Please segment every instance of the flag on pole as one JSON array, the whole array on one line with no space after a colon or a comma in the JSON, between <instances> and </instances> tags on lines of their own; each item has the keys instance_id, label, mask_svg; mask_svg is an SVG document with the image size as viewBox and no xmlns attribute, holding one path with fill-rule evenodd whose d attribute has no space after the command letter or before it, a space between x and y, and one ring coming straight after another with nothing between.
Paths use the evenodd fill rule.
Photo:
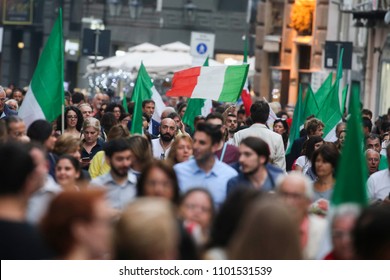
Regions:
<instances>
[{"instance_id":1,"label":"flag on pole","mask_svg":"<svg viewBox=\"0 0 390 280\"><path fill-rule=\"evenodd\" d=\"M62 9L59 9L59 14L57 18L34 71L34 73L24 100L19 110L18 114L24 121L27 127L36 120L41 119L45 119L49 122L53 121L61 114L62 106L64 103L64 61L63 39L62 20Z\"/></svg>"},{"instance_id":2,"label":"flag on pole","mask_svg":"<svg viewBox=\"0 0 390 280\"><path fill-rule=\"evenodd\" d=\"M123 106L126 113L129 113L128 108L126 97L125 93L124 95L123 93L122 106Z\"/></svg>"},{"instance_id":3,"label":"flag on pole","mask_svg":"<svg viewBox=\"0 0 390 280\"><path fill-rule=\"evenodd\" d=\"M342 112L340 108L341 104L340 105L339 92L339 83L342 77L342 67L343 55L344 49L341 49L340 58L338 62L338 66L335 83L333 85L331 89L323 103L318 103L320 108L318 113L317 118L323 121L325 125L324 130L324 140L332 142L336 141L337 139L335 131L337 125L342 119Z\"/></svg>"},{"instance_id":4,"label":"flag on pole","mask_svg":"<svg viewBox=\"0 0 390 280\"><path fill-rule=\"evenodd\" d=\"M249 65L237 65L229 66L223 65L225 66L203 66L195 67L180 71L175 73L172 82L172 88L167 92L166 96L182 96L192 98L202 98L214 100L222 102L236 102L242 91L248 73Z\"/></svg>"},{"instance_id":5,"label":"flag on pole","mask_svg":"<svg viewBox=\"0 0 390 280\"><path fill-rule=\"evenodd\" d=\"M349 85L347 84L344 88L342 92L342 104L341 106L342 114L343 116L346 110L346 103L348 91Z\"/></svg>"},{"instance_id":6,"label":"flag on pole","mask_svg":"<svg viewBox=\"0 0 390 280\"><path fill-rule=\"evenodd\" d=\"M317 102L312 89L310 85L309 86L304 100L303 111L303 121L305 121L308 117L312 115L316 116L319 110Z\"/></svg>"},{"instance_id":7,"label":"flag on pole","mask_svg":"<svg viewBox=\"0 0 390 280\"><path fill-rule=\"evenodd\" d=\"M350 99L350 116L347 122L347 133L345 142L342 149L340 161L338 167L336 178L336 182L330 203L334 206L337 206L344 203L355 203L361 206L368 206L368 201L366 185L368 171L364 154L364 137L362 129L362 123L359 100L360 90L358 85L353 84Z\"/></svg>"},{"instance_id":8,"label":"flag on pole","mask_svg":"<svg viewBox=\"0 0 390 280\"><path fill-rule=\"evenodd\" d=\"M314 95L319 108L320 108L322 104L323 104L331 90L332 86L332 81L333 75L331 72L328 76L317 91Z\"/></svg>"},{"instance_id":9,"label":"flag on pole","mask_svg":"<svg viewBox=\"0 0 390 280\"><path fill-rule=\"evenodd\" d=\"M250 110L252 103L252 98L249 91L248 84L248 78L246 78L245 83L243 89L241 93L241 98L244 105L245 111L247 117L250 116ZM244 65L248 63L248 40L247 36L245 36L244 47L244 59L243 61Z\"/></svg>"},{"instance_id":10,"label":"flag on pole","mask_svg":"<svg viewBox=\"0 0 390 280\"><path fill-rule=\"evenodd\" d=\"M191 129L191 133L195 131L194 122L195 117L201 115L206 117L211 111L212 107L212 103L210 99L192 98L188 98L187 108L182 120L184 124L188 125ZM207 57L203 65L204 66L209 66L209 60Z\"/></svg>"},{"instance_id":11,"label":"flag on pole","mask_svg":"<svg viewBox=\"0 0 390 280\"><path fill-rule=\"evenodd\" d=\"M151 79L144 66L143 63L141 63L134 89L131 101L135 102L134 112L132 120L131 133L136 133L143 134L142 121L142 103L144 100L151 99L155 101L155 111L152 118L159 122L161 114L165 106L160 95L157 91L153 84Z\"/></svg>"},{"instance_id":12,"label":"flag on pole","mask_svg":"<svg viewBox=\"0 0 390 280\"><path fill-rule=\"evenodd\" d=\"M295 140L299 138L300 134L300 126L304 124L303 113L302 94L302 87L303 86L299 85L298 99L297 100L294 111L292 125L291 125L289 138L286 153L286 155L290 153L292 145Z\"/></svg>"}]
</instances>

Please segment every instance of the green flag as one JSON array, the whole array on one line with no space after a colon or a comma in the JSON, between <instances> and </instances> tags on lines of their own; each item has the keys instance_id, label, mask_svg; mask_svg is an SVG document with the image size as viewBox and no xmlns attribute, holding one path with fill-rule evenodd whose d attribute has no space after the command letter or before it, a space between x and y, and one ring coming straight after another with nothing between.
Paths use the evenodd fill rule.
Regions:
<instances>
[{"instance_id":1,"label":"green flag","mask_svg":"<svg viewBox=\"0 0 390 280\"><path fill-rule=\"evenodd\" d=\"M314 95L318 105L320 108L326 99L332 87L332 73L330 73L326 79L322 84L315 94L316 95Z\"/></svg>"},{"instance_id":2,"label":"green flag","mask_svg":"<svg viewBox=\"0 0 390 280\"><path fill-rule=\"evenodd\" d=\"M359 100L360 90L358 85L353 84L350 99L350 116L347 122L347 134L338 167L336 179L336 183L331 200L332 205L337 206L343 203L356 203L362 206L366 206L368 203L366 184L368 171L364 154L364 146L363 148L364 138L362 128L362 124Z\"/></svg>"},{"instance_id":3,"label":"green flag","mask_svg":"<svg viewBox=\"0 0 390 280\"><path fill-rule=\"evenodd\" d=\"M34 121L40 119L45 119L50 122L54 121L61 113L64 102L64 52L62 22L62 9L59 9L59 14L57 18L34 71L34 73L23 103L20 108L18 114L28 126Z\"/></svg>"},{"instance_id":4,"label":"green flag","mask_svg":"<svg viewBox=\"0 0 390 280\"><path fill-rule=\"evenodd\" d=\"M312 115L317 115L317 114L319 110L318 105L316 100L312 89L310 85L309 86L304 100L304 104L303 106L304 110L303 115L303 120L304 122L307 118L308 117Z\"/></svg>"},{"instance_id":5,"label":"green flag","mask_svg":"<svg viewBox=\"0 0 390 280\"><path fill-rule=\"evenodd\" d=\"M342 92L342 103L341 108L343 116L344 115L346 108L346 102L347 96L349 85L347 84L344 88Z\"/></svg>"},{"instance_id":6,"label":"green flag","mask_svg":"<svg viewBox=\"0 0 390 280\"><path fill-rule=\"evenodd\" d=\"M128 108L126 97L125 93L124 95L123 93L122 106L123 106L126 113L129 113Z\"/></svg>"},{"instance_id":7,"label":"green flag","mask_svg":"<svg viewBox=\"0 0 390 280\"><path fill-rule=\"evenodd\" d=\"M132 119L131 132L132 134L136 133L143 134L142 107L142 101L152 98L152 89L154 86L142 62L139 70L131 100L135 103L133 116Z\"/></svg>"},{"instance_id":8,"label":"green flag","mask_svg":"<svg viewBox=\"0 0 390 280\"><path fill-rule=\"evenodd\" d=\"M297 100L294 111L292 124L290 129L290 133L289 137L287 151L286 149L286 154L289 154L291 150L292 145L294 141L295 140L299 138L301 125L304 124L303 113L302 94L302 87L303 86L299 85L298 99Z\"/></svg>"},{"instance_id":9,"label":"green flag","mask_svg":"<svg viewBox=\"0 0 390 280\"><path fill-rule=\"evenodd\" d=\"M196 117L200 115L206 115L210 112L211 108L211 103L209 100L198 98L189 98L188 101L186 110L182 120L184 124L188 125L191 129L192 134L195 130L194 123L195 116ZM207 57L203 65L204 66L209 66L209 58Z\"/></svg>"},{"instance_id":10,"label":"green flag","mask_svg":"<svg viewBox=\"0 0 390 280\"><path fill-rule=\"evenodd\" d=\"M326 97L323 103L318 103L320 109L316 117L325 123L324 132L324 139L327 141L335 141L337 138L335 133L335 129L337 125L342 119L342 112L340 108L339 89L339 83L342 76L342 67L343 55L344 49L342 49L340 54L340 58L338 62L338 68L335 82Z\"/></svg>"}]
</instances>

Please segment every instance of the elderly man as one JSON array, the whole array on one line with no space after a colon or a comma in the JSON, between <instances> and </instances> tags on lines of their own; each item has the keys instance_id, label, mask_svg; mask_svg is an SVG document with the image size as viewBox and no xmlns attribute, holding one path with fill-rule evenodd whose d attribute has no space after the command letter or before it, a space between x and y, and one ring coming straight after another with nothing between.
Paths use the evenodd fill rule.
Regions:
<instances>
[{"instance_id":1,"label":"elderly man","mask_svg":"<svg viewBox=\"0 0 390 280\"><path fill-rule=\"evenodd\" d=\"M269 145L270 149L270 162L285 170L286 168L285 153L283 140L281 135L276 133L269 129L266 125L269 116L270 108L266 101L256 101L251 107L251 117L254 123L253 125L248 128L239 131L235 133L234 138L234 144L239 147L241 140L249 136L253 136L258 137L262 139Z\"/></svg>"},{"instance_id":2,"label":"elderly man","mask_svg":"<svg viewBox=\"0 0 390 280\"><path fill-rule=\"evenodd\" d=\"M175 138L177 130L177 126L174 120L170 118L166 118L161 121L160 129L159 127L160 135L160 137L152 140L152 144L153 156L157 159L163 159L167 158L168 155Z\"/></svg>"},{"instance_id":3,"label":"elderly man","mask_svg":"<svg viewBox=\"0 0 390 280\"><path fill-rule=\"evenodd\" d=\"M366 149L372 149L380 153L382 148L380 139L379 135L374 134L370 133L366 139ZM380 160L378 168L378 170L384 170L388 168L388 161L385 155L380 155Z\"/></svg>"},{"instance_id":4,"label":"elderly man","mask_svg":"<svg viewBox=\"0 0 390 280\"><path fill-rule=\"evenodd\" d=\"M380 200L384 200L389 197L390 193L390 172L389 168L382 170L375 173L370 176L367 182L369 197L372 201ZM389 161L390 151L390 144L386 149L387 156L387 160Z\"/></svg>"},{"instance_id":5,"label":"elderly man","mask_svg":"<svg viewBox=\"0 0 390 280\"><path fill-rule=\"evenodd\" d=\"M26 125L24 121L20 117L13 115L15 116L11 116L6 119L6 124L8 136L11 141L28 142L29 142L29 138L26 135Z\"/></svg>"},{"instance_id":6,"label":"elderly man","mask_svg":"<svg viewBox=\"0 0 390 280\"><path fill-rule=\"evenodd\" d=\"M378 169L378 168L380 160L380 154L376 151L373 149L367 149L365 153L366 157L367 164L369 173L369 177L370 176L379 170Z\"/></svg>"},{"instance_id":7,"label":"elderly man","mask_svg":"<svg viewBox=\"0 0 390 280\"><path fill-rule=\"evenodd\" d=\"M13 110L12 110L5 104L7 96L6 97L6 93L3 88L3 87L0 86L0 119L6 118L13 115L17 115L17 112Z\"/></svg>"},{"instance_id":8,"label":"elderly man","mask_svg":"<svg viewBox=\"0 0 390 280\"><path fill-rule=\"evenodd\" d=\"M277 192L286 204L291 210L291 212L300 226L301 241L304 257L307 259L314 259L318 258L323 249L322 247L327 228L327 224L326 220L316 215L308 213L308 208L311 203L314 196L313 187L312 183L306 176L299 172L292 172L280 180L277 186Z\"/></svg>"},{"instance_id":9,"label":"elderly man","mask_svg":"<svg viewBox=\"0 0 390 280\"><path fill-rule=\"evenodd\" d=\"M104 101L105 97L103 93L96 93L94 97L93 98L92 103L93 111L92 116L95 116L99 114L101 108Z\"/></svg>"}]
</instances>

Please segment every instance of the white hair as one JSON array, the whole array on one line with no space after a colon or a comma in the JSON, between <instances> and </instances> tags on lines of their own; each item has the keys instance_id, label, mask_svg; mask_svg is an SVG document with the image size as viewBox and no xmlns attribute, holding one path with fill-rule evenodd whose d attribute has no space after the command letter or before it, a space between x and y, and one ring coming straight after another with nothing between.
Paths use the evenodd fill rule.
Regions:
<instances>
[{"instance_id":1,"label":"white hair","mask_svg":"<svg viewBox=\"0 0 390 280\"><path fill-rule=\"evenodd\" d=\"M313 184L311 180L300 172L298 171L292 171L285 175L280 177L277 181L276 186L277 191L280 191L281 186L287 181L294 178L299 180L303 183L305 190L305 197L309 199L311 202L314 198L314 195Z\"/></svg>"}]
</instances>

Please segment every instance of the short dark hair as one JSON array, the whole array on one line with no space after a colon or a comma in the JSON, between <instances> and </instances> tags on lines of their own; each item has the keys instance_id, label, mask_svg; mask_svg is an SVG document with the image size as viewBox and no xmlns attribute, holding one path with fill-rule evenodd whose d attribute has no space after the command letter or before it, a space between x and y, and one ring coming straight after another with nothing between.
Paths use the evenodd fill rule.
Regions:
<instances>
[{"instance_id":1,"label":"short dark hair","mask_svg":"<svg viewBox=\"0 0 390 280\"><path fill-rule=\"evenodd\" d=\"M172 112L168 114L167 117L168 118L174 119L175 117L179 117L181 121L181 118L179 114L175 112Z\"/></svg>"},{"instance_id":2,"label":"short dark hair","mask_svg":"<svg viewBox=\"0 0 390 280\"><path fill-rule=\"evenodd\" d=\"M368 128L369 132L373 131L372 130L372 121L367 117L363 117L362 120L363 128Z\"/></svg>"},{"instance_id":3,"label":"short dark hair","mask_svg":"<svg viewBox=\"0 0 390 280\"><path fill-rule=\"evenodd\" d=\"M217 112L211 112L213 113L209 113L206 117L206 122L211 119L219 119L223 122L221 123L224 124L224 118L222 114Z\"/></svg>"},{"instance_id":4,"label":"short dark hair","mask_svg":"<svg viewBox=\"0 0 390 280\"><path fill-rule=\"evenodd\" d=\"M147 100L142 101L142 108L143 108L147 105L145 104L151 103L155 104L155 101L151 99L147 99Z\"/></svg>"},{"instance_id":5,"label":"short dark hair","mask_svg":"<svg viewBox=\"0 0 390 280\"><path fill-rule=\"evenodd\" d=\"M130 150L130 145L128 141L124 138L118 138L120 139L115 139L108 142L104 144L103 150L108 158L112 158L113 154L119 152L125 151L126 150Z\"/></svg>"},{"instance_id":6,"label":"short dark hair","mask_svg":"<svg viewBox=\"0 0 390 280\"><path fill-rule=\"evenodd\" d=\"M250 136L245 138L240 142L240 145L244 145L248 147L254 151L258 156L263 156L267 159L266 160L265 164L268 163L270 155L270 150L268 145L265 141L258 137Z\"/></svg>"},{"instance_id":7,"label":"short dark hair","mask_svg":"<svg viewBox=\"0 0 390 280\"><path fill-rule=\"evenodd\" d=\"M119 109L122 115L123 113L124 115L125 111L124 107L120 104L115 103L113 102L114 103L109 103L106 108L105 112L114 112L115 107L116 108L120 108Z\"/></svg>"},{"instance_id":8,"label":"short dark hair","mask_svg":"<svg viewBox=\"0 0 390 280\"><path fill-rule=\"evenodd\" d=\"M366 137L366 141L369 140L374 140L378 139L381 144L381 139L379 135L377 134L371 133Z\"/></svg>"},{"instance_id":9,"label":"short dark hair","mask_svg":"<svg viewBox=\"0 0 390 280\"><path fill-rule=\"evenodd\" d=\"M373 114L371 110L367 109L363 109L362 111L362 115L369 115L371 120L371 117L372 119Z\"/></svg>"},{"instance_id":10,"label":"short dark hair","mask_svg":"<svg viewBox=\"0 0 390 280\"><path fill-rule=\"evenodd\" d=\"M33 160L30 154L27 146L17 142L7 142L7 143L0 145L0 176L1 180L0 189L0 196L9 195L16 195L20 193L23 189L25 183L29 175L34 171L35 167Z\"/></svg>"},{"instance_id":11,"label":"short dark hair","mask_svg":"<svg viewBox=\"0 0 390 280\"><path fill-rule=\"evenodd\" d=\"M72 103L75 104L79 104L80 102L85 100L85 96L81 93L79 92L75 92L71 97Z\"/></svg>"},{"instance_id":12,"label":"short dark hair","mask_svg":"<svg viewBox=\"0 0 390 280\"><path fill-rule=\"evenodd\" d=\"M265 124L268 119L270 111L270 108L267 102L263 101L255 101L257 102L253 103L250 109L251 117L254 123L261 123Z\"/></svg>"},{"instance_id":13,"label":"short dark hair","mask_svg":"<svg viewBox=\"0 0 390 280\"><path fill-rule=\"evenodd\" d=\"M204 123L202 122L197 124L196 132L203 132L209 136L211 137L212 143L213 145L219 143L222 139L222 131L221 133L220 129L216 129L216 126L208 123Z\"/></svg>"},{"instance_id":14,"label":"short dark hair","mask_svg":"<svg viewBox=\"0 0 390 280\"><path fill-rule=\"evenodd\" d=\"M27 135L30 139L38 142L42 144L52 135L53 128L49 122L45 120L35 120L29 127L27 131Z\"/></svg>"},{"instance_id":15,"label":"short dark hair","mask_svg":"<svg viewBox=\"0 0 390 280\"><path fill-rule=\"evenodd\" d=\"M320 148L315 151L314 152L312 158L312 164L313 168L312 169L313 173L317 176L315 165L316 159L317 159L319 155L321 155L324 161L329 163L332 165L334 172L333 177L335 173L337 167L339 156L340 155L338 150L335 144L331 143L324 143Z\"/></svg>"}]
</instances>

